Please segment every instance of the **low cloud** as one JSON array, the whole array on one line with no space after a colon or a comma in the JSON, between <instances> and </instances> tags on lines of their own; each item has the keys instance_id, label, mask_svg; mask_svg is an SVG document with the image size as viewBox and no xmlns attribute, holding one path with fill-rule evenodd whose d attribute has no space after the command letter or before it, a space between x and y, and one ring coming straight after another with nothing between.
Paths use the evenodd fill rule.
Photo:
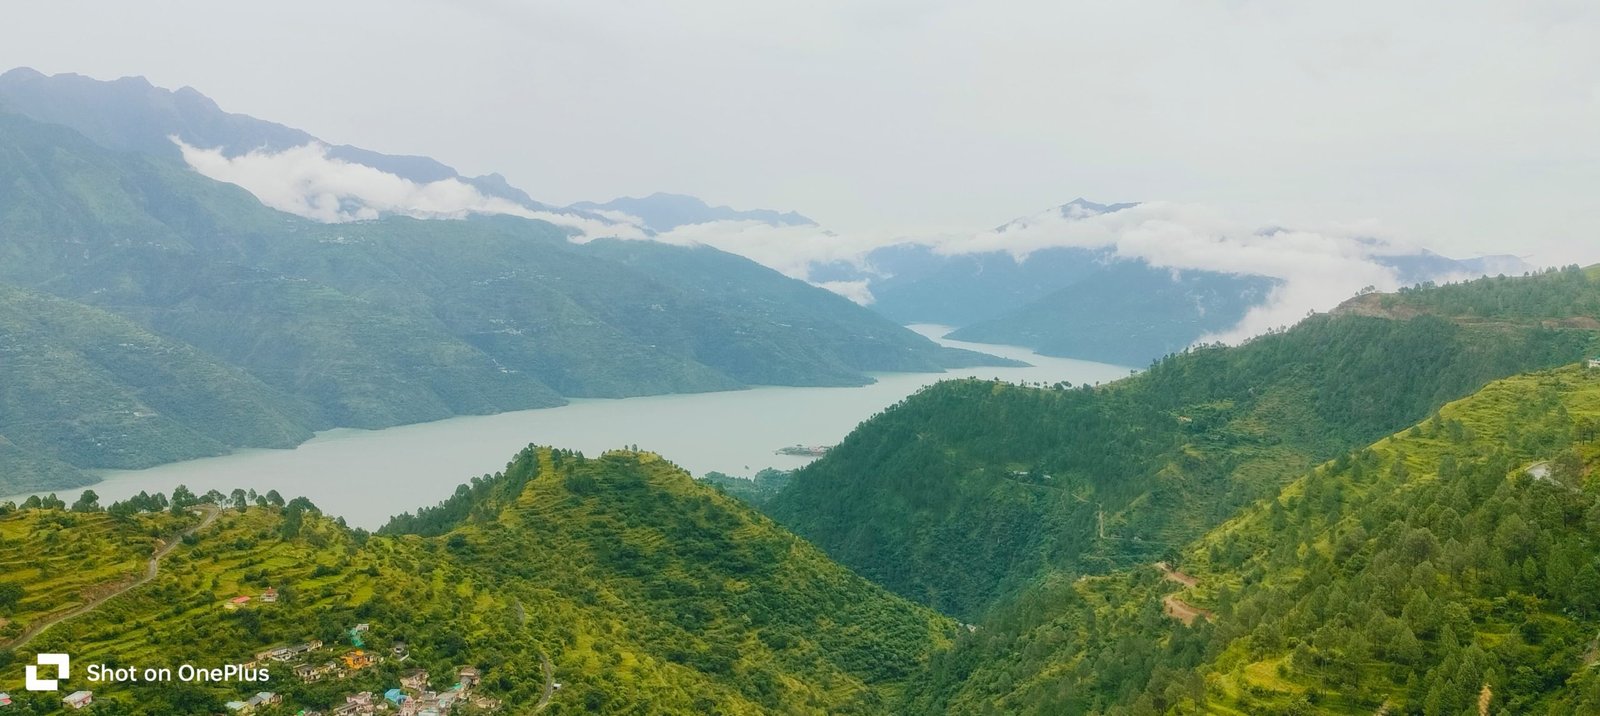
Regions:
<instances>
[{"instance_id":1,"label":"low cloud","mask_svg":"<svg viewBox=\"0 0 1600 716\"><path fill-rule=\"evenodd\" d=\"M196 148L174 138L189 166L208 178L241 186L268 207L325 223L371 220L392 214L427 219L458 219L477 214L503 214L544 221L575 231L577 240L605 237L642 238L645 232L630 223L605 221L571 214L534 210L504 198L486 196L474 187L454 178L422 184L375 168L330 157L327 146L314 143L275 152L258 150L234 157L227 156L219 149Z\"/></svg>"},{"instance_id":2,"label":"low cloud","mask_svg":"<svg viewBox=\"0 0 1600 716\"><path fill-rule=\"evenodd\" d=\"M872 248L891 242L871 235L833 233L814 226L777 226L758 221L717 221L680 226L654 238L664 242L685 245L705 245L743 256L794 278L809 280L814 266L843 262L865 269L865 256Z\"/></svg>"},{"instance_id":3,"label":"low cloud","mask_svg":"<svg viewBox=\"0 0 1600 716\"><path fill-rule=\"evenodd\" d=\"M863 279L852 281L837 281L813 282L817 286L833 292L864 306L874 303L874 298L870 290L870 280Z\"/></svg>"},{"instance_id":4,"label":"low cloud","mask_svg":"<svg viewBox=\"0 0 1600 716\"><path fill-rule=\"evenodd\" d=\"M685 225L652 237L638 218L619 212L601 212L599 218L532 209L502 198L488 196L456 178L420 184L374 168L329 157L326 145L310 144L278 152L256 151L229 158L219 150L191 147L175 139L190 167L210 178L239 185L273 208L322 222L362 221L392 214L431 219L457 219L476 214L504 214L545 221L572 230L574 242L604 237L656 240L679 245L705 245L746 257L796 279L809 281L864 305L872 303L871 281L881 275L869 261L872 250L896 244L921 244L944 256L1005 251L1020 263L1041 249L1067 247L1101 250L1112 260L1137 260L1176 271L1198 270L1272 277L1280 282L1264 304L1251 309L1239 325L1202 340L1236 342L1297 321L1311 311L1328 309L1367 286L1391 291L1402 286L1401 276L1382 259L1421 253L1421 249L1370 223L1289 229L1261 227L1204 205L1152 201L1105 214L1077 208L1048 210L987 231L946 231L915 236L871 232L837 233L810 226L777 226L757 221L722 221ZM1472 276L1435 276L1444 281Z\"/></svg>"},{"instance_id":5,"label":"low cloud","mask_svg":"<svg viewBox=\"0 0 1600 716\"><path fill-rule=\"evenodd\" d=\"M1149 202L1111 213L1067 216L1052 210L978 235L968 241L938 246L942 254L1005 250L1021 261L1034 251L1051 247L1074 247L1106 250L1117 259L1141 260L1155 267L1265 276L1281 281L1265 303L1251 310L1239 325L1203 340L1235 342L1297 321L1311 311L1328 309L1367 286L1390 291L1402 286L1398 272L1378 261L1381 257L1417 254L1421 249L1384 236L1382 227L1369 224L1302 229L1260 228L1207 206L1166 202Z\"/></svg>"},{"instance_id":6,"label":"low cloud","mask_svg":"<svg viewBox=\"0 0 1600 716\"><path fill-rule=\"evenodd\" d=\"M1149 201L1116 212L1096 213L1075 206L1065 213L1056 208L982 232L949 231L909 239L885 234L840 234L809 227L777 227L755 222L717 222L682 227L657 238L668 242L703 244L745 256L791 276L810 281L865 305L872 302L870 279L878 274L868 258L873 249L896 244L919 244L945 255L1005 252L1021 263L1039 249L1071 247L1103 251L1111 260L1138 260L1175 271L1206 271L1272 277L1280 282L1263 304L1252 309L1238 325L1202 340L1233 343L1298 321L1312 311L1327 310L1368 286L1391 291L1403 286L1402 277L1382 259L1420 254L1423 250L1371 222L1290 229L1262 228L1262 224L1238 219L1207 205ZM815 281L812 273L819 267L842 263L855 267L864 279ZM1462 274L1432 277L1438 281L1473 277Z\"/></svg>"}]
</instances>

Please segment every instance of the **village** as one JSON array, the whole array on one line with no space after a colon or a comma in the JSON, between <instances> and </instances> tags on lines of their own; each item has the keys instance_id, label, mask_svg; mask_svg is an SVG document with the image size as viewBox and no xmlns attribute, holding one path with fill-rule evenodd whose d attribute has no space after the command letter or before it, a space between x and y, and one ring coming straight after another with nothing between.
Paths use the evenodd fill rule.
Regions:
<instances>
[{"instance_id":1,"label":"village","mask_svg":"<svg viewBox=\"0 0 1600 716\"><path fill-rule=\"evenodd\" d=\"M382 692L360 691L343 695L343 703L335 705L328 711L306 710L297 712L297 716L445 716L465 707L473 713L495 713L503 706L498 699L473 692L483 678L480 669L470 665L456 668L454 685L442 691L432 689L432 676L426 669L414 668L399 672L398 684ZM292 664L293 677L303 683L345 679L384 663L405 663L411 659L409 644L400 640L393 641L385 652L372 651L366 644L371 628L370 623L357 623L345 632L350 646L337 648L317 639L260 651L242 667L253 670ZM267 712L283 703L283 695L270 691L260 691L243 700L233 700L224 704L228 714L251 714ZM281 596L276 588L268 587L256 597L241 595L227 600L222 606L228 610L239 610L253 604L276 604ZM68 710L82 710L95 704L95 693L80 689L61 698L62 703ZM0 711L9 711L14 702L8 694L0 692ZM546 691L559 689L561 685L552 683Z\"/></svg>"},{"instance_id":2,"label":"village","mask_svg":"<svg viewBox=\"0 0 1600 716\"><path fill-rule=\"evenodd\" d=\"M472 665L456 669L454 686L442 691L432 690L430 672L419 668L401 671L398 684L380 694L370 691L355 692L344 695L344 702L328 711L302 711L300 716L370 716L376 714L394 714L398 716L444 716L463 706L470 706L478 712L494 712L501 708L498 700L473 692L482 679L481 671ZM304 683L344 679L388 661L403 663L410 659L409 646L403 641L394 641L385 654L369 649L365 643L372 626L367 623L358 623L346 631L351 647L337 650L316 639L258 652L246 668L266 666L271 663L294 664L292 672L295 678ZM281 703L282 696L271 692L260 692L247 700L229 702L226 706L233 714L248 714ZM277 591L269 587L260 595L259 602L270 603L277 601ZM237 609L251 602L250 596L240 596L229 601L228 608Z\"/></svg>"}]
</instances>

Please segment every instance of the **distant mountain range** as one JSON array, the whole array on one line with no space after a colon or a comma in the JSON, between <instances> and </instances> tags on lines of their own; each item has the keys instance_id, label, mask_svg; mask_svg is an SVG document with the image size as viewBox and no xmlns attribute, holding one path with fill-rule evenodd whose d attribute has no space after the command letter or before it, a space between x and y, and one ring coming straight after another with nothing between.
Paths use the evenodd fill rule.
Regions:
<instances>
[{"instance_id":1,"label":"distant mountain range","mask_svg":"<svg viewBox=\"0 0 1600 716\"><path fill-rule=\"evenodd\" d=\"M1026 346L1044 354L1143 367L1161 356L1183 350L1206 336L1222 333L1239 324L1251 310L1267 305L1285 281L1278 277L1243 272L1169 268L1140 257L1123 256L1116 246L1052 245L1051 232L1065 232L1076 221L1134 209L1136 203L1101 204L1080 198L1036 215L1007 222L990 232L991 243L1004 243L1009 234L1032 233L1028 239L1039 246L980 250L979 238L906 241L866 251L857 262L834 261L815 264L807 278L817 282L864 282L875 310L902 324L929 323L954 327L953 340ZM1353 240L1371 263L1391 269L1400 286L1497 274L1521 274L1532 268L1514 256L1500 256L1457 260L1429 251L1402 251L1375 240ZM1271 227L1260 232L1269 238L1287 231Z\"/></svg>"},{"instance_id":2,"label":"distant mountain range","mask_svg":"<svg viewBox=\"0 0 1600 716\"><path fill-rule=\"evenodd\" d=\"M330 144L302 130L240 114L226 112L212 100L189 86L174 90L154 86L143 77L126 77L109 82L75 74L45 75L30 68L17 68L0 75L0 111L15 113L42 122L70 127L103 147L182 161L175 138L194 147L221 149L226 156L238 156L254 151L279 152L313 143L328 145L331 158L372 167L420 184L456 178L489 196L503 198L534 209L552 209L510 185L498 173L471 178L430 157L383 154L353 146Z\"/></svg>"},{"instance_id":3,"label":"distant mountain range","mask_svg":"<svg viewBox=\"0 0 1600 716\"><path fill-rule=\"evenodd\" d=\"M6 73L0 100L70 124L0 113L0 285L0 347L24 358L8 366L33 366L0 389L0 466L0 482L0 494L84 483L80 469L140 467L248 446L290 446L317 430L339 426L374 428L449 417L557 405L567 397L605 397L737 389L752 385L862 385L873 371L922 371L1011 361L943 347L833 293L716 249L642 241L571 241L570 229L509 215L430 221L399 217L327 225L269 209L249 193L191 171L160 137L178 134L239 148L298 139L293 129L219 112L193 90L171 93L133 79L109 83ZM435 174L442 164L369 155Z\"/></svg>"},{"instance_id":4,"label":"distant mountain range","mask_svg":"<svg viewBox=\"0 0 1600 716\"><path fill-rule=\"evenodd\" d=\"M557 222L567 234L589 239L608 236L661 237L674 244L673 231L698 225L691 240L706 240L706 233L725 223L733 233L757 224L801 232L784 244L787 252L805 254L813 228L819 249L802 274L768 260L769 264L868 304L872 310L900 324L931 323L953 327L951 337L968 341L1027 346L1045 354L1138 366L1238 326L1252 311L1269 305L1285 283L1282 277L1227 270L1176 269L1122 253L1114 246L1052 241L1049 232L1066 230L1074 222L1136 209L1138 203L1097 203L1080 198L1044 212L1003 223L990 232L991 246L1025 234L1042 241L1024 248L989 248L977 238L907 239L875 247L863 245L854 260L823 259L827 230L800 213L712 206L693 196L663 193L560 207L535 200L497 175L468 177L429 157L387 155L344 144L326 148L327 159L362 165L415 183L460 182L505 206ZM105 82L74 74L47 76L27 68L0 74L0 107L44 123L70 127L106 149L143 154L173 165L185 161L174 139L233 159L255 151L282 152L322 141L304 130L225 111L194 89L166 90L137 77ZM1389 268L1400 285L1482 275L1522 273L1530 267L1511 256L1458 260L1423 250L1396 250L1376 240L1357 240L1354 246L1373 263ZM761 252L734 240L717 245L727 251L766 261ZM337 194L331 199L360 205L362 197ZM1270 227L1260 231L1269 236L1286 230Z\"/></svg>"},{"instance_id":5,"label":"distant mountain range","mask_svg":"<svg viewBox=\"0 0 1600 716\"><path fill-rule=\"evenodd\" d=\"M556 212L613 223L636 225L650 233L664 233L683 225L719 221L751 221L784 226L815 225L810 219L795 212L710 206L696 197L658 192L642 198L620 197L603 203L583 202L561 207L537 201L498 174L470 177L431 157L386 154L350 145L331 144L306 131L245 115L226 112L210 99L191 87L170 90L153 85L141 76L104 81L76 74L45 75L25 67L0 74L0 111L14 112L41 122L71 127L103 147L173 159L182 159L177 140L196 148L218 150L228 158L256 152L278 153L311 144L325 145L330 159L369 167L420 184L457 180L486 195L535 211Z\"/></svg>"}]
</instances>

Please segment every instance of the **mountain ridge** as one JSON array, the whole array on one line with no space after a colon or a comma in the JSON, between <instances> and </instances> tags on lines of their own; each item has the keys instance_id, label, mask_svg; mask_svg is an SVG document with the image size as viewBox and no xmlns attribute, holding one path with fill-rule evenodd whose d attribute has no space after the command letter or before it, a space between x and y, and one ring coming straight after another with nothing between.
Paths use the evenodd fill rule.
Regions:
<instances>
[{"instance_id":1,"label":"mountain ridge","mask_svg":"<svg viewBox=\"0 0 1600 716\"><path fill-rule=\"evenodd\" d=\"M203 149L220 149L230 158L261 150L276 152L310 144L328 145L331 158L369 166L421 184L456 178L490 196L511 200L532 209L548 210L554 207L535 201L497 174L468 178L442 162L421 155L390 155L350 145L326 142L303 130L246 115L223 111L213 100L190 86L169 90L157 87L140 75L105 81L74 73L46 75L30 68L16 68L0 75L0 107L39 121L72 127L103 146L124 151L136 151L179 163L183 160L173 138Z\"/></svg>"},{"instance_id":2,"label":"mountain ridge","mask_svg":"<svg viewBox=\"0 0 1600 716\"><path fill-rule=\"evenodd\" d=\"M1007 361L945 348L854 304L741 258L709 249L636 242L576 244L561 226L505 215L432 222L400 216L347 224L323 224L269 209L246 192L149 155L108 150L68 128L0 113L0 281L116 314L167 340L192 346L311 408L296 434L340 426L370 428L563 404L565 397L607 397L736 389L757 384L842 386L869 384L873 370L939 371L946 367ZM225 446L278 445L282 440L259 436ZM40 410L38 405L6 404L23 415ZM171 450L168 460L213 453ZM669 273L651 268L657 263L680 267ZM151 465L145 458L119 467Z\"/></svg>"}]
</instances>

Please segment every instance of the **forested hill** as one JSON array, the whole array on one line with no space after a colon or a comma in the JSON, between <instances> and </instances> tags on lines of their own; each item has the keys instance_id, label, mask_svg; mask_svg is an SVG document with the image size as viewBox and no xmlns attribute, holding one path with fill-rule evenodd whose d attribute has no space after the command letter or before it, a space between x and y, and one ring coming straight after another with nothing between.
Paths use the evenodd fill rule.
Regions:
<instances>
[{"instance_id":1,"label":"forested hill","mask_svg":"<svg viewBox=\"0 0 1600 716\"><path fill-rule=\"evenodd\" d=\"M721 252L640 242L582 246L556 225L509 216L429 221L400 218L328 226L267 209L239 187L212 181L164 158L106 150L69 129L0 113L0 281L114 313L166 342L207 355L279 394L290 423L241 415L221 416L235 429L208 442L204 452L284 443L284 437L339 426L374 428L450 417L558 405L567 397L609 397L734 389L760 384L815 386L862 385L872 371L936 371L948 366L1005 362L979 354L947 349L838 296ZM195 443L167 431L137 454L124 451L89 461L70 445L75 436L59 432L21 439L0 433L29 452L30 464L63 463L76 467L137 467L195 456ZM0 391L0 414L10 423L60 425L38 405ZM127 376L133 370L115 363L106 369ZM156 388L133 380L132 389Z\"/></svg>"},{"instance_id":2,"label":"forested hill","mask_svg":"<svg viewBox=\"0 0 1600 716\"><path fill-rule=\"evenodd\" d=\"M156 336L124 318L81 304L0 284L0 495L86 484L91 479L74 467L142 467L178 457L200 457L225 451L229 446L288 447L311 436L305 427L310 409L256 379L189 346Z\"/></svg>"},{"instance_id":3,"label":"forested hill","mask_svg":"<svg viewBox=\"0 0 1600 716\"><path fill-rule=\"evenodd\" d=\"M1075 580L1065 575L1042 581L936 663L900 708L908 713L1065 713L1366 714L1593 713L1600 711L1600 680L1594 667L1600 655L1600 519L1600 369L1574 366L1501 380L1404 431L1317 467L1174 554L1176 572L1138 564L1111 575Z\"/></svg>"},{"instance_id":4,"label":"forested hill","mask_svg":"<svg viewBox=\"0 0 1600 716\"><path fill-rule=\"evenodd\" d=\"M560 683L548 713L886 713L901 685L953 639L956 624L855 576L776 524L650 453L615 452L596 458L545 448L531 448L516 456L503 473L475 480L442 508L397 521L378 536L345 529L302 500L215 498L224 507L214 524L201 527L163 560L160 576L87 614L58 624L15 653L0 651L0 662L30 661L36 652L68 650L83 664L243 663L272 648L320 640L310 653L282 663L268 659L272 689L286 698L273 714L344 705L344 695L395 687L406 669L427 669L434 689L447 691L464 665L483 670L482 683L470 693L501 701L504 713L529 713L552 682ZM0 646L38 621L141 569L154 539L197 525L189 497L167 513L34 508L0 516ZM262 689L256 684L203 686L94 687L98 713L220 713L224 702ZM378 664L307 683L293 669L339 661L359 648L384 656ZM30 705L16 669L0 666L0 688ZM278 599L225 608L237 595L256 597L272 587ZM409 653L402 662L390 648L402 642Z\"/></svg>"},{"instance_id":5,"label":"forested hill","mask_svg":"<svg viewBox=\"0 0 1600 716\"><path fill-rule=\"evenodd\" d=\"M768 512L846 565L911 599L971 621L1050 567L1094 572L1156 560L1318 464L1422 419L1497 378L1579 361L1595 344L1596 331L1582 321L1544 319L1525 303L1548 301L1583 306L1600 290L1598 280L1575 269L1518 279L1491 280L1404 293L1392 301L1418 309L1378 316L1349 313L1313 316L1293 328L1234 347L1206 347L1168 358L1144 373L1108 386L1033 388L976 381L944 382L913 396L863 424L826 457L797 473L786 490L767 505ZM1421 310L1429 301L1491 293L1505 297L1502 308L1469 317Z\"/></svg>"}]
</instances>

